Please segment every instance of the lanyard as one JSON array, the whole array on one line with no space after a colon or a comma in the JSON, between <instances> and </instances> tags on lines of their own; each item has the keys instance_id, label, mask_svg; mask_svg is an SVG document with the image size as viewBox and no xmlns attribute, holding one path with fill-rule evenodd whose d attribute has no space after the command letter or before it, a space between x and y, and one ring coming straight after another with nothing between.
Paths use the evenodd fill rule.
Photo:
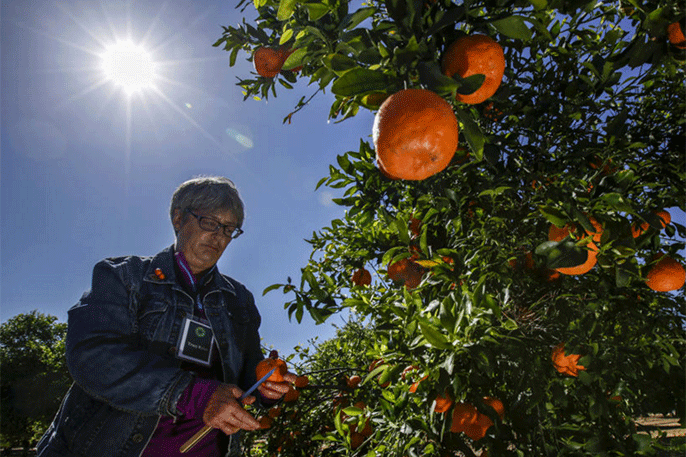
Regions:
<instances>
[{"instance_id":1,"label":"lanyard","mask_svg":"<svg viewBox=\"0 0 686 457\"><path fill-rule=\"evenodd\" d=\"M177 263L184 279L186 284L189 285L192 291L195 296L195 304L201 313L204 312L203 305L198 292L197 283L196 279L191 270L182 252L177 250L174 255Z\"/></svg>"}]
</instances>

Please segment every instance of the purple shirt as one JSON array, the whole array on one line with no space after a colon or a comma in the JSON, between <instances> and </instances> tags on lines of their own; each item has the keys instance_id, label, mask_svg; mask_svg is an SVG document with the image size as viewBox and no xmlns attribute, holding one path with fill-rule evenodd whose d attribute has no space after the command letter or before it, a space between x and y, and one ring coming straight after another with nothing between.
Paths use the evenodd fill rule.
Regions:
<instances>
[{"instance_id":1,"label":"purple shirt","mask_svg":"<svg viewBox=\"0 0 686 457\"><path fill-rule=\"evenodd\" d=\"M217 435L222 432L217 429L213 429L201 440L185 454L181 454L179 448L205 425L202 418L205 409L210 398L221 383L210 369L190 364L183 363L182 368L191 369L199 373L198 377L187 387L177 403L178 417L162 416L149 442L141 456L146 457L217 457L223 455L218 445ZM190 273L190 269L182 253L178 251L175 256L182 283L196 294L197 278ZM204 312L199 300L195 300L196 310L200 316L204 318ZM215 345L215 357L212 364L218 363L217 355L218 351Z\"/></svg>"},{"instance_id":2,"label":"purple shirt","mask_svg":"<svg viewBox=\"0 0 686 457\"><path fill-rule=\"evenodd\" d=\"M155 431L141 457L216 457L222 455L218 446L217 434L222 432L217 429L211 431L185 454L181 454L179 448L205 425L202 419L203 412L211 396L221 383L217 380L201 379L195 379L184 392L176 405L180 415L174 423L174 418L169 416L162 416Z\"/></svg>"}]
</instances>

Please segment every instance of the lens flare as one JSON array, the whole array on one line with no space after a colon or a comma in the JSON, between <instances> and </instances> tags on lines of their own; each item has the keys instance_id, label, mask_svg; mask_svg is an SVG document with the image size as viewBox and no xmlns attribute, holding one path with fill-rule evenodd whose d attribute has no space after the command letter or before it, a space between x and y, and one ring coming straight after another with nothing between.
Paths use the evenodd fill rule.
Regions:
<instances>
[{"instance_id":1,"label":"lens flare","mask_svg":"<svg viewBox=\"0 0 686 457\"><path fill-rule=\"evenodd\" d=\"M237 131L231 128L227 128L226 131L227 135L246 148L252 148L254 145L253 141L248 137Z\"/></svg>"}]
</instances>

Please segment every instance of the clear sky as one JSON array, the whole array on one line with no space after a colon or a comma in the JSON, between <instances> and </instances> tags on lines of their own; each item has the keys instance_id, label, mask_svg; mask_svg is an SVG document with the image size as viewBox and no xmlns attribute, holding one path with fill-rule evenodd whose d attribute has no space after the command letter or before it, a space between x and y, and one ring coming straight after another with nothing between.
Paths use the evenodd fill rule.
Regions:
<instances>
[{"instance_id":1,"label":"clear sky","mask_svg":"<svg viewBox=\"0 0 686 457\"><path fill-rule=\"evenodd\" d=\"M244 283L254 294L263 319L261 332L265 345L286 351L316 335L326 339L335 333L329 323L316 327L306 314L302 324L290 323L283 308L285 296L278 291L262 296L264 288L292 276L297 282L311 250L304 240L344 212L331 202L332 190L315 187L339 153L358 149L360 138L370 135L373 116L368 112L339 124L326 122L333 95L319 94L309 107L294 115L291 125L281 123L300 97L316 91L303 80L291 91L280 87L278 99L244 101L236 77L250 77L252 65L242 51L235 67L229 67L229 53L211 45L221 36L223 25L237 25L242 18L234 0L136 0L129 3L100 0L3 0L1 13L2 103L0 190L1 248L0 321L36 309L67 322L67 311L90 286L92 266L103 257L127 255L153 255L175 241L168 213L170 197L180 183L196 174L220 174L234 180L246 205L245 235L231 243L219 263L219 270ZM111 44L127 40L146 49L155 66L155 87L129 95L105 76L102 55ZM257 13L249 7L245 18L253 20Z\"/></svg>"}]
</instances>

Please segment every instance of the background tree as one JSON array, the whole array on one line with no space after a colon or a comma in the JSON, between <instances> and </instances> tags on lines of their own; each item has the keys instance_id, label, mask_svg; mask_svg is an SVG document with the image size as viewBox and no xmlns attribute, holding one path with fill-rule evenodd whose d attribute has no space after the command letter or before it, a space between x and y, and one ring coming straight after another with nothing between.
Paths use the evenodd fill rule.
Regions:
<instances>
[{"instance_id":1,"label":"background tree","mask_svg":"<svg viewBox=\"0 0 686 457\"><path fill-rule=\"evenodd\" d=\"M34 445L49 425L58 409L62 398L71 384L71 378L66 367L65 356L65 341L67 324L57 322L57 317L43 314L35 310L29 313L15 315L0 326L0 365L2 370L1 387L1 439L3 448L23 447L25 452Z\"/></svg>"},{"instance_id":2,"label":"background tree","mask_svg":"<svg viewBox=\"0 0 686 457\"><path fill-rule=\"evenodd\" d=\"M677 207L684 211L686 102L683 43L667 31L684 26L684 6L674 1L631 2L470 0L465 2L409 0L372 1L354 5L342 0L257 0L242 7L257 9L256 21L226 28L217 45L230 52L232 64L240 50L272 49L279 73L268 73L256 62L257 77L239 81L247 98L275 96L277 84L290 89L302 78L335 96L328 117L343 120L365 109L376 111L387 97L407 88L431 89L451 105L459 123L459 149L446 169L423 180L394 179L380 169L378 151L363 137L359 150L342 153L319 184L344 190L337 203L347 208L345 215L311 236L312 258L302 270L300 284L273 285L294 297L284 307L299 320L305 310L318 322L349 308L373 324L375 339L368 360L382 359L361 385L383 389L363 410L348 410L373 424L373 433L354 449L335 416L336 430L319 431L329 454L434 455L592 455L652 455L665 445L659 438L637 433L635 417L658 412L684 415L685 302L682 282L666 293L645 284L665 254L683 271L686 228L669 220L661 210ZM503 48L506 65L502 84L489 100L473 104L456 100L481 88L486 75L452 75L441 70L448 47L464 35L489 35ZM351 277L360 267L373 271L371 285L353 283ZM421 382L408 383L401 374L412 365ZM454 403L446 412L435 412L439 396ZM299 448L280 445L281 455L299 455ZM284 123L308 102L304 95ZM308 429L302 435L320 436ZM406 124L424 121L411 117Z\"/></svg>"}]
</instances>

